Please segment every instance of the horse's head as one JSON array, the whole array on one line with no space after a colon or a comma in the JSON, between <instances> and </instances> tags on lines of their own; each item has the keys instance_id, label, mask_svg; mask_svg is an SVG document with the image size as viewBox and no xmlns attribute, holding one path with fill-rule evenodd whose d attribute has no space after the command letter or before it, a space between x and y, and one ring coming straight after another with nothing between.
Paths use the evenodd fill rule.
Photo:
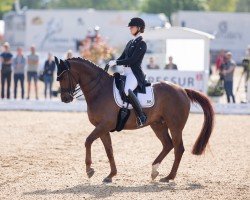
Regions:
<instances>
[{"instance_id":1,"label":"horse's head","mask_svg":"<svg viewBox=\"0 0 250 200\"><path fill-rule=\"evenodd\" d=\"M68 103L73 101L76 90L76 87L78 83L77 80L72 72L70 64L67 59L64 61L60 59L60 62L59 62L57 57L55 57L55 61L57 68L57 81L59 81L61 90L61 101L65 103Z\"/></svg>"}]
</instances>

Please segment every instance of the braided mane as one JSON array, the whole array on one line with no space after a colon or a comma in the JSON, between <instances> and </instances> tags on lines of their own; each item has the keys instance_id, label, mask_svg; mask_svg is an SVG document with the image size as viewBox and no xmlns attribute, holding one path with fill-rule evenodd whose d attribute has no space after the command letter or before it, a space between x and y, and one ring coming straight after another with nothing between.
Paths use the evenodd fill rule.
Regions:
<instances>
[{"instance_id":1,"label":"braided mane","mask_svg":"<svg viewBox=\"0 0 250 200\"><path fill-rule=\"evenodd\" d=\"M97 65L91 61L80 57L75 57L71 58L68 58L67 61L72 60L73 61L86 62L92 66L90 67L95 67L99 68L101 67Z\"/></svg>"}]
</instances>

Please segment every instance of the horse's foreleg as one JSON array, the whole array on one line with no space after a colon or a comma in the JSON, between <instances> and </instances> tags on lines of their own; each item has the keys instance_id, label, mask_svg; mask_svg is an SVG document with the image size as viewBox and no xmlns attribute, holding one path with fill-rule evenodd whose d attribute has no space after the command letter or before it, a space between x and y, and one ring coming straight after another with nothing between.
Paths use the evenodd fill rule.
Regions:
<instances>
[{"instance_id":1,"label":"horse's foreleg","mask_svg":"<svg viewBox=\"0 0 250 200\"><path fill-rule=\"evenodd\" d=\"M90 178L92 177L94 173L94 169L92 168L91 167L92 162L91 155L91 146L94 141L98 138L102 136L102 135L107 133L109 131L106 131L104 127L100 125L99 127L98 125L86 139L85 143L86 153L85 164L86 162L86 172L88 177Z\"/></svg>"},{"instance_id":2,"label":"horse's foreleg","mask_svg":"<svg viewBox=\"0 0 250 200\"><path fill-rule=\"evenodd\" d=\"M172 150L173 146L172 141L169 135L168 128L166 124L159 123L151 125L151 127L155 133L158 138L161 142L163 146L163 148L159 155L157 157L154 161L152 165L152 170L151 177L153 181L156 177L157 177L159 173L157 170L159 166L162 161L171 150Z\"/></svg>"},{"instance_id":3,"label":"horse's foreleg","mask_svg":"<svg viewBox=\"0 0 250 200\"><path fill-rule=\"evenodd\" d=\"M110 173L103 181L104 182L108 183L112 182L112 178L117 174L117 171L114 158L113 153L112 143L110 133L106 134L105 134L100 137L102 141L105 148L106 153L110 163L111 172Z\"/></svg>"}]
</instances>

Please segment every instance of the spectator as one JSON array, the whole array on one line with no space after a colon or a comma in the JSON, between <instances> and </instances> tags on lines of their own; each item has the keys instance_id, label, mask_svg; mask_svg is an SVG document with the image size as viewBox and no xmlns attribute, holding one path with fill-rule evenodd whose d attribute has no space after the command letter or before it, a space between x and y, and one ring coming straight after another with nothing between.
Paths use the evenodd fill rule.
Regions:
<instances>
[{"instance_id":1,"label":"spectator","mask_svg":"<svg viewBox=\"0 0 250 200\"><path fill-rule=\"evenodd\" d=\"M235 102L235 97L233 93L233 76L236 65L234 61L232 59L232 53L227 51L225 59L225 63L223 64L222 65L222 73L224 82L224 86L226 93L227 98L227 102L230 103L230 97L232 97L232 100L234 104Z\"/></svg>"},{"instance_id":2,"label":"spectator","mask_svg":"<svg viewBox=\"0 0 250 200\"><path fill-rule=\"evenodd\" d=\"M169 62L165 67L165 69L168 69L171 70L169 69L174 70L178 70L177 65L173 63L173 57L171 56L169 56Z\"/></svg>"},{"instance_id":3,"label":"spectator","mask_svg":"<svg viewBox=\"0 0 250 200\"><path fill-rule=\"evenodd\" d=\"M5 96L5 82L7 82L7 97L9 100L10 96L10 93L11 77L12 68L11 70L12 60L13 55L10 51L10 47L8 42L5 42L3 46L3 51L0 55L2 65L1 72L1 98L4 98Z\"/></svg>"},{"instance_id":4,"label":"spectator","mask_svg":"<svg viewBox=\"0 0 250 200\"><path fill-rule=\"evenodd\" d=\"M74 58L73 57L73 53L71 49L69 49L66 54L66 59Z\"/></svg>"},{"instance_id":5,"label":"spectator","mask_svg":"<svg viewBox=\"0 0 250 200\"><path fill-rule=\"evenodd\" d=\"M53 57L51 53L48 54L48 58L45 62L44 67L44 74L43 72L44 77L45 89L44 88L45 100L47 97L47 91L49 87L49 96L51 100L52 94L52 90L53 76L55 69L55 63L53 59Z\"/></svg>"},{"instance_id":6,"label":"spectator","mask_svg":"<svg viewBox=\"0 0 250 200\"><path fill-rule=\"evenodd\" d=\"M30 50L31 52L29 56L28 54L27 60L28 66L27 66L28 84L28 94L27 99L31 98L30 97L30 93L31 82L32 78L34 81L35 91L36 99L38 99L38 90L37 86L38 74L39 61L39 57L36 52L35 46L31 46Z\"/></svg>"},{"instance_id":7,"label":"spectator","mask_svg":"<svg viewBox=\"0 0 250 200\"><path fill-rule=\"evenodd\" d=\"M216 61L215 65L216 63L216 71L222 72L221 71L221 67L223 63L224 65L225 51L222 49L217 56Z\"/></svg>"},{"instance_id":8,"label":"spectator","mask_svg":"<svg viewBox=\"0 0 250 200\"><path fill-rule=\"evenodd\" d=\"M146 69L159 69L159 66L158 65L154 63L154 59L155 58L151 57L149 58L149 62L146 67L148 68Z\"/></svg>"},{"instance_id":9,"label":"spectator","mask_svg":"<svg viewBox=\"0 0 250 200\"><path fill-rule=\"evenodd\" d=\"M22 48L18 47L17 50L17 54L15 58L13 59L13 63L14 81L14 97L16 100L17 94L17 87L18 81L20 81L21 87L21 94L22 100L24 97L24 76L26 60L24 56L23 57L23 52Z\"/></svg>"}]
</instances>

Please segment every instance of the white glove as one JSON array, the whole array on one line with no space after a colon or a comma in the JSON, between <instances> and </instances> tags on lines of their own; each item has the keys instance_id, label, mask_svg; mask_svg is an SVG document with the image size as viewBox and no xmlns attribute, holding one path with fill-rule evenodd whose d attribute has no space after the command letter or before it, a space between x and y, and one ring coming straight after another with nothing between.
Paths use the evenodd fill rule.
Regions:
<instances>
[{"instance_id":1,"label":"white glove","mask_svg":"<svg viewBox=\"0 0 250 200\"><path fill-rule=\"evenodd\" d=\"M116 60L110 60L108 64L109 64L110 67L112 67L116 65L117 65Z\"/></svg>"}]
</instances>

